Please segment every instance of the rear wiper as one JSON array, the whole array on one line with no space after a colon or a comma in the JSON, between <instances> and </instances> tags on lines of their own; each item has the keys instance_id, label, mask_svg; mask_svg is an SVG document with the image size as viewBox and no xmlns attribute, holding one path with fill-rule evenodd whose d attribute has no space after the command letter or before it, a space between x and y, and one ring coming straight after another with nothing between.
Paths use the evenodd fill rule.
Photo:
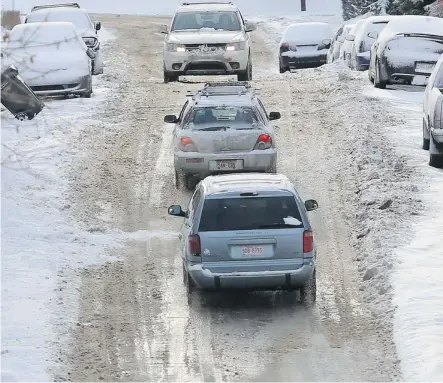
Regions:
<instances>
[{"instance_id":1,"label":"rear wiper","mask_svg":"<svg viewBox=\"0 0 443 383\"><path fill-rule=\"evenodd\" d=\"M217 131L221 130L226 131L228 129L232 129L228 126L218 126L216 127L210 127L199 129L197 130L202 131Z\"/></svg>"},{"instance_id":2,"label":"rear wiper","mask_svg":"<svg viewBox=\"0 0 443 383\"><path fill-rule=\"evenodd\" d=\"M272 224L262 225L258 226L259 229L274 228L293 228L302 227L302 225L295 225L283 223L276 223Z\"/></svg>"}]
</instances>

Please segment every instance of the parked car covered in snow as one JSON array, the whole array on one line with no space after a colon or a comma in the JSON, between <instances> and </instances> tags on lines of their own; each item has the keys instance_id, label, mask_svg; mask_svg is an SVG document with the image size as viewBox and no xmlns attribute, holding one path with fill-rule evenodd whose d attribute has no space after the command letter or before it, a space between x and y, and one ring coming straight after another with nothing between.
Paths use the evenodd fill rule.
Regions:
<instances>
[{"instance_id":1,"label":"parked car covered in snow","mask_svg":"<svg viewBox=\"0 0 443 383\"><path fill-rule=\"evenodd\" d=\"M93 51L85 45L83 39L79 36L73 24L69 22L50 22L44 23L19 24L13 28L3 49L3 64L16 66L20 75L36 94L45 95L79 95L83 97L90 97L92 93L92 86L91 59L94 55Z\"/></svg>"},{"instance_id":2,"label":"parked car covered in snow","mask_svg":"<svg viewBox=\"0 0 443 383\"><path fill-rule=\"evenodd\" d=\"M378 34L383 30L392 19L399 16L373 16L365 19L357 33L355 34L354 43L351 50L351 68L360 71L367 70L369 67L371 48L375 41L374 37L374 32Z\"/></svg>"},{"instance_id":3,"label":"parked car covered in snow","mask_svg":"<svg viewBox=\"0 0 443 383\"><path fill-rule=\"evenodd\" d=\"M433 71L430 77L424 94L423 111L423 148L430 151L430 158L429 165L436 167L443 167L443 54L442 54Z\"/></svg>"},{"instance_id":4,"label":"parked car covered in snow","mask_svg":"<svg viewBox=\"0 0 443 383\"><path fill-rule=\"evenodd\" d=\"M333 36L333 32L332 28L329 24L320 22L307 22L305 23L298 23L288 26L283 35L280 42L279 63L280 73L284 73L288 70L303 67L314 67L322 65L327 62L327 55Z\"/></svg>"},{"instance_id":5,"label":"parked car covered in snow","mask_svg":"<svg viewBox=\"0 0 443 383\"><path fill-rule=\"evenodd\" d=\"M364 22L364 20L359 20L358 22L354 24L349 32L346 37L345 41L342 46L341 48L340 55L340 59L345 61L347 65L347 66L351 67L351 59L352 51L354 44L355 37L358 32L362 26Z\"/></svg>"},{"instance_id":6,"label":"parked car covered in snow","mask_svg":"<svg viewBox=\"0 0 443 383\"><path fill-rule=\"evenodd\" d=\"M66 4L59 4L39 6L34 7L32 12L26 16L24 23L60 22L71 22L75 27L78 35L83 38L86 45L94 51L95 55L92 61L92 75L103 74L103 60L97 32L101 29L101 23L97 22L93 23L85 10L79 7L77 3L68 3Z\"/></svg>"},{"instance_id":7,"label":"parked car covered in snow","mask_svg":"<svg viewBox=\"0 0 443 383\"><path fill-rule=\"evenodd\" d=\"M443 51L443 19L425 16L402 16L390 21L381 34L373 33L372 37L378 37L371 49L371 57L368 75L375 87L384 89L388 84L397 83L402 83L418 85L425 85Z\"/></svg>"},{"instance_id":8,"label":"parked car covered in snow","mask_svg":"<svg viewBox=\"0 0 443 383\"><path fill-rule=\"evenodd\" d=\"M349 34L352 28L356 24L343 24L336 33L332 40L331 45L328 51L327 58L327 63L331 63L339 59L340 59L340 54L341 48L345 42L346 38Z\"/></svg>"}]
</instances>

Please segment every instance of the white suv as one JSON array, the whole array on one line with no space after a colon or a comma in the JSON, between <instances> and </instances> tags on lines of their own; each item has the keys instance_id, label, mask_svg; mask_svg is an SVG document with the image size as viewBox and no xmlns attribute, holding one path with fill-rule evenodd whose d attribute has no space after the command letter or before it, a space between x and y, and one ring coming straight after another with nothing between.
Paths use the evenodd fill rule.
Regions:
<instances>
[{"instance_id":1,"label":"white suv","mask_svg":"<svg viewBox=\"0 0 443 383\"><path fill-rule=\"evenodd\" d=\"M251 39L248 33L253 31L254 27L245 22L237 6L230 2L207 2L203 3L183 3L177 10L169 27L164 25L161 32L166 34L164 45L164 82L177 81L180 75L237 75L239 81L250 81L252 76Z\"/></svg>"}]
</instances>

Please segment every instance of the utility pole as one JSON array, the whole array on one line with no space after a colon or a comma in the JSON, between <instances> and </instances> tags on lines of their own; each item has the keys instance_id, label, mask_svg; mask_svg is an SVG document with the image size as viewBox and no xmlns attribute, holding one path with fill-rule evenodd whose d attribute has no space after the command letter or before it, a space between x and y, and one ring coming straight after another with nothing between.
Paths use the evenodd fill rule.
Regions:
<instances>
[{"instance_id":1,"label":"utility pole","mask_svg":"<svg viewBox=\"0 0 443 383\"><path fill-rule=\"evenodd\" d=\"M306 0L301 0L301 11L306 11Z\"/></svg>"}]
</instances>

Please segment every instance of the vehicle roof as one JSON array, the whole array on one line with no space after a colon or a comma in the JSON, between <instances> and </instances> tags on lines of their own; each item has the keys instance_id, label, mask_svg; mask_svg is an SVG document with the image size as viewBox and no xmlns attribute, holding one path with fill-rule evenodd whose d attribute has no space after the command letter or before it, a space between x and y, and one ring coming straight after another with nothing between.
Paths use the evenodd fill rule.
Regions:
<instances>
[{"instance_id":1,"label":"vehicle roof","mask_svg":"<svg viewBox=\"0 0 443 383\"><path fill-rule=\"evenodd\" d=\"M81 8L69 7L59 7L55 8L44 8L36 10L28 14L27 17L29 17L42 14L55 13L83 13L81 14L87 13L85 9Z\"/></svg>"},{"instance_id":2,"label":"vehicle roof","mask_svg":"<svg viewBox=\"0 0 443 383\"><path fill-rule=\"evenodd\" d=\"M390 21L383 31L379 35L379 40L388 39L398 34L407 33L425 34L432 35L443 36L443 19L429 16L411 15L397 17Z\"/></svg>"},{"instance_id":3,"label":"vehicle roof","mask_svg":"<svg viewBox=\"0 0 443 383\"><path fill-rule=\"evenodd\" d=\"M221 105L244 106L250 106L254 104L253 97L247 93L242 95L236 95L210 96L208 97L199 95L199 96L195 98L194 105L201 106L217 106Z\"/></svg>"},{"instance_id":4,"label":"vehicle roof","mask_svg":"<svg viewBox=\"0 0 443 383\"><path fill-rule=\"evenodd\" d=\"M251 173L243 173L241 174L228 174L212 176L208 176L203 180L201 182L206 196L218 193L231 192L254 191L260 190L267 191L284 191L298 194L290 181L285 175L281 174Z\"/></svg>"},{"instance_id":5,"label":"vehicle roof","mask_svg":"<svg viewBox=\"0 0 443 383\"><path fill-rule=\"evenodd\" d=\"M59 22L36 23L26 23L18 24L10 31L24 30L28 29L30 30L35 29L39 30L41 29L45 29L50 30L48 29L60 30L58 29L72 30L75 35L76 33L74 24L68 21L61 21Z\"/></svg>"},{"instance_id":6,"label":"vehicle roof","mask_svg":"<svg viewBox=\"0 0 443 383\"><path fill-rule=\"evenodd\" d=\"M220 11L218 12L229 11L237 11L238 9L236 5L227 3L190 3L187 5L182 5L177 9L176 13L189 12L215 12Z\"/></svg>"}]
</instances>

